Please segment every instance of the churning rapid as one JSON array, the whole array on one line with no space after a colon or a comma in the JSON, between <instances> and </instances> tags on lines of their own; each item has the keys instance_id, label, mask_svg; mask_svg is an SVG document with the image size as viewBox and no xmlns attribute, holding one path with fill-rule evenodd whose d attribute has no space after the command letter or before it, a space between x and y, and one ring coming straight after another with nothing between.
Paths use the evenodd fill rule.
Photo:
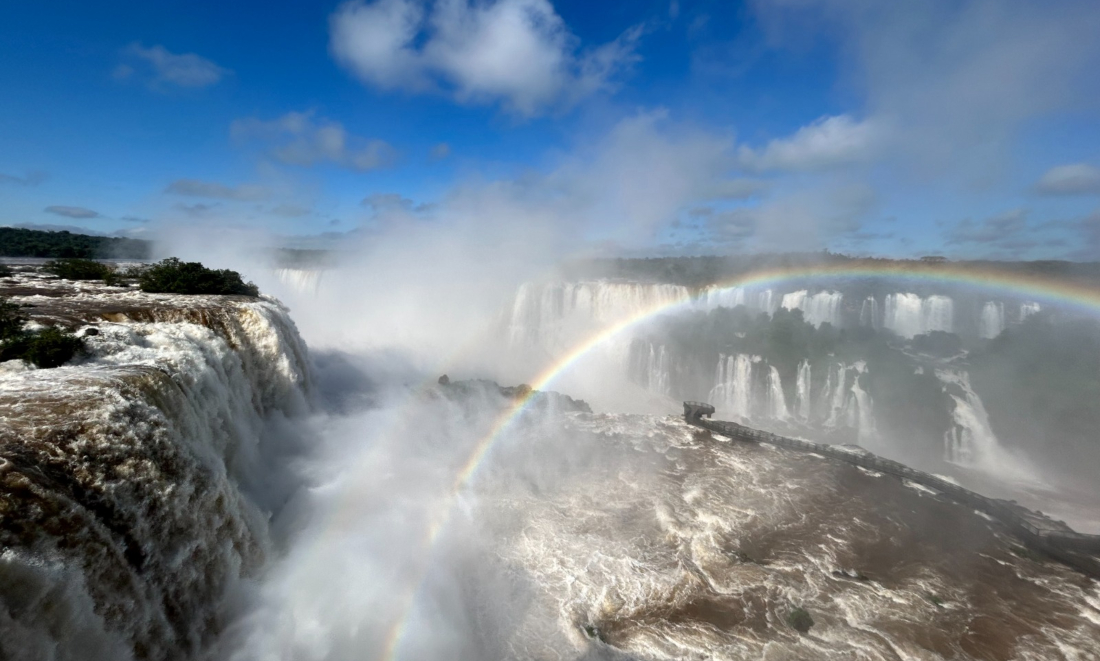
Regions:
<instances>
[{"instance_id":1,"label":"churning rapid","mask_svg":"<svg viewBox=\"0 0 1100 661\"><path fill-rule=\"evenodd\" d=\"M979 344L1042 315L1029 300L967 307L946 294L846 293L839 288L754 291L603 281L524 285L493 330L490 341L509 370L554 364L594 330L688 300L688 306L609 338L571 365L583 379L614 386L651 413L611 412L596 388L560 395L423 372L385 352L307 349L285 307L273 298L153 296L115 287L55 280L21 266L0 292L28 308L32 324L65 324L83 335L90 353L58 369L36 369L16 360L0 365L0 652L4 659L402 660L583 659L1095 659L1100 632L1100 583L1026 547L1005 525L922 486L820 456L716 437L671 415L685 393L708 399L729 418L927 460L926 446L896 447L897 396L926 395L914 415L936 418L929 428L936 468L959 468L965 478L1052 490L1032 483L1028 456L1002 442L995 431L1000 410L986 404L977 348L923 344L932 330L964 328ZM277 272L292 305L304 304L329 282L318 273ZM846 327L863 329L855 346L815 334ZM790 330L787 354L759 340ZM729 330L718 341L706 328Z\"/></svg>"}]
</instances>

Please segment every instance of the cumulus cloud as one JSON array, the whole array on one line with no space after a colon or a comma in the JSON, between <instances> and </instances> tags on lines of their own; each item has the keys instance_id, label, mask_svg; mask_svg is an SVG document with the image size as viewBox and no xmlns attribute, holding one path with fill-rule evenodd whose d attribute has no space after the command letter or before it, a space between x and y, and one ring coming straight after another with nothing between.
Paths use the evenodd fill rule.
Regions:
<instances>
[{"instance_id":1,"label":"cumulus cloud","mask_svg":"<svg viewBox=\"0 0 1100 661\"><path fill-rule=\"evenodd\" d=\"M1038 193L1045 195L1063 195L1100 194L1100 168L1086 163L1077 163L1054 167L1047 171L1036 184L1035 188Z\"/></svg>"},{"instance_id":2,"label":"cumulus cloud","mask_svg":"<svg viewBox=\"0 0 1100 661\"><path fill-rule=\"evenodd\" d=\"M136 42L123 51L133 62L138 63L151 74L150 84L156 87L171 85L188 88L200 88L214 85L231 72L210 60L193 53L176 54L159 45L147 48ZM115 69L114 76L119 79L129 78L137 73L137 69L129 64L121 64Z\"/></svg>"},{"instance_id":3,"label":"cumulus cloud","mask_svg":"<svg viewBox=\"0 0 1100 661\"><path fill-rule=\"evenodd\" d=\"M166 193L184 196L241 201L260 201L270 197L270 191L262 186L251 184L245 184L238 186L228 186L220 183L190 179L179 179L169 184L165 189Z\"/></svg>"},{"instance_id":4,"label":"cumulus cloud","mask_svg":"<svg viewBox=\"0 0 1100 661\"><path fill-rule=\"evenodd\" d=\"M642 29L634 27L613 41L581 53L578 42L548 0L490 0L482 3L468 0L439 0L429 5L417 0L352 0L341 5L330 19L331 51L337 61L367 83L383 89L401 89L414 92L445 91L462 103L490 103L499 101L516 114L531 116L553 106L568 106L589 95L612 87L614 78L638 59L635 50Z\"/></svg>"},{"instance_id":5,"label":"cumulus cloud","mask_svg":"<svg viewBox=\"0 0 1100 661\"><path fill-rule=\"evenodd\" d=\"M300 166L310 166L321 163L329 163L355 170L364 171L390 166L396 161L396 151L387 143L381 140L369 140L351 135L340 122L315 117L313 112L290 112L283 116L269 121L252 118L236 120L231 126L231 136L238 141L259 140L267 144L269 156L283 163Z\"/></svg>"},{"instance_id":6,"label":"cumulus cloud","mask_svg":"<svg viewBox=\"0 0 1100 661\"><path fill-rule=\"evenodd\" d=\"M0 185L4 183L31 187L36 186L43 182L47 179L47 173L40 171L31 171L21 177L19 176L0 173Z\"/></svg>"},{"instance_id":7,"label":"cumulus cloud","mask_svg":"<svg viewBox=\"0 0 1100 661\"><path fill-rule=\"evenodd\" d=\"M753 149L747 146L740 147L738 154L740 164L748 170L819 170L840 166L869 162L879 153L885 137L882 128L872 121L857 121L846 114L821 118L799 130L789 137L773 140L762 149Z\"/></svg>"},{"instance_id":8,"label":"cumulus cloud","mask_svg":"<svg viewBox=\"0 0 1100 661\"><path fill-rule=\"evenodd\" d=\"M60 205L53 205L45 207L44 212L75 219L90 219L100 217L99 213L93 210L84 207Z\"/></svg>"}]
</instances>

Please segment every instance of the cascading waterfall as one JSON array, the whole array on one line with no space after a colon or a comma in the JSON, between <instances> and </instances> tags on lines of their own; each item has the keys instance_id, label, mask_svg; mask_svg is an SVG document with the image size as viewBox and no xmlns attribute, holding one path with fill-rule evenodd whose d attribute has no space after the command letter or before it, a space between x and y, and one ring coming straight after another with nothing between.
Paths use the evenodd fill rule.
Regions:
<instances>
[{"instance_id":1,"label":"cascading waterfall","mask_svg":"<svg viewBox=\"0 0 1100 661\"><path fill-rule=\"evenodd\" d=\"M874 439L876 431L872 408L873 404L870 395L861 387L860 378L866 371L866 364L862 360L853 365L854 375L852 386L849 391L850 395L846 407L848 426L857 430L858 437L862 443Z\"/></svg>"},{"instance_id":2,"label":"cascading waterfall","mask_svg":"<svg viewBox=\"0 0 1100 661\"><path fill-rule=\"evenodd\" d=\"M808 360L804 360L799 364L796 381L796 397L797 415L804 422L809 421L812 414L812 400L811 389L812 379L811 366Z\"/></svg>"},{"instance_id":3,"label":"cascading waterfall","mask_svg":"<svg viewBox=\"0 0 1100 661\"><path fill-rule=\"evenodd\" d=\"M639 340L635 340L631 347L631 376L634 381L652 393L667 396L671 394L671 381L670 358L665 346Z\"/></svg>"},{"instance_id":4,"label":"cascading waterfall","mask_svg":"<svg viewBox=\"0 0 1100 661\"><path fill-rule=\"evenodd\" d=\"M789 410L787 406L780 376L776 366L770 366L768 374L768 416L773 419L782 421L790 418Z\"/></svg>"},{"instance_id":5,"label":"cascading waterfall","mask_svg":"<svg viewBox=\"0 0 1100 661\"><path fill-rule=\"evenodd\" d=\"M1028 317L1041 311L1041 307L1039 303L1035 302L1025 302L1020 304L1019 311L1019 317L1018 321L1021 323L1028 318Z\"/></svg>"},{"instance_id":6,"label":"cascading waterfall","mask_svg":"<svg viewBox=\"0 0 1100 661\"><path fill-rule=\"evenodd\" d=\"M985 339L990 339L999 335L1005 329L1005 324L1004 303L993 301L988 301L983 306L980 317L979 326L979 336Z\"/></svg>"},{"instance_id":7,"label":"cascading waterfall","mask_svg":"<svg viewBox=\"0 0 1100 661\"><path fill-rule=\"evenodd\" d=\"M881 326L877 299L872 296L868 296L862 303L860 314L860 326L879 329Z\"/></svg>"},{"instance_id":8,"label":"cascading waterfall","mask_svg":"<svg viewBox=\"0 0 1100 661\"><path fill-rule=\"evenodd\" d=\"M839 363L830 367L822 393L822 400L825 405L826 415L824 425L831 427L838 426L844 407L848 369L846 365Z\"/></svg>"},{"instance_id":9,"label":"cascading waterfall","mask_svg":"<svg viewBox=\"0 0 1100 661\"><path fill-rule=\"evenodd\" d=\"M273 302L260 301L191 309L133 309L126 314L151 321L96 324L100 334L86 338L92 355L81 364L54 369L5 372L0 379L0 454L0 493L6 494L4 550L0 558L0 657L66 659L195 659L216 634L223 592L235 582L257 572L270 552L266 513L243 489L264 482L262 434L268 414L303 414L308 408L310 384L307 352L285 310Z\"/></svg>"},{"instance_id":10,"label":"cascading waterfall","mask_svg":"<svg viewBox=\"0 0 1100 661\"><path fill-rule=\"evenodd\" d=\"M806 290L801 290L783 295L780 307L792 310L797 309L802 311L807 322L817 326L827 322L838 328L841 323L841 305L843 297L840 292L832 291L822 291L812 295Z\"/></svg>"},{"instance_id":11,"label":"cascading waterfall","mask_svg":"<svg viewBox=\"0 0 1100 661\"><path fill-rule=\"evenodd\" d=\"M751 410L754 399L753 384L753 364L761 360L759 356L750 356L746 354L724 355L719 356L716 378L716 385L710 392L709 399L717 408L734 416L747 419L751 417Z\"/></svg>"},{"instance_id":12,"label":"cascading waterfall","mask_svg":"<svg viewBox=\"0 0 1100 661\"><path fill-rule=\"evenodd\" d=\"M514 299L507 324L507 333L510 343L517 346L529 345L557 348L567 344L578 336L591 331L593 326L606 325L637 315L648 310L654 310L690 299L690 290L684 286L665 284L646 284L597 281L591 282L534 284L528 283L521 285Z\"/></svg>"},{"instance_id":13,"label":"cascading waterfall","mask_svg":"<svg viewBox=\"0 0 1100 661\"><path fill-rule=\"evenodd\" d=\"M884 326L902 336L908 338L933 331L954 332L954 302L949 296L933 295L923 299L918 295L911 293L888 294L885 301Z\"/></svg>"},{"instance_id":14,"label":"cascading waterfall","mask_svg":"<svg viewBox=\"0 0 1100 661\"><path fill-rule=\"evenodd\" d=\"M746 305L746 293L744 289L740 287L726 288L708 287L701 292L696 300L697 306L705 310L712 310L721 307L732 308L742 305Z\"/></svg>"},{"instance_id":15,"label":"cascading waterfall","mask_svg":"<svg viewBox=\"0 0 1100 661\"><path fill-rule=\"evenodd\" d=\"M773 290L767 289L757 294L757 305L759 310L770 315L773 314L778 307L775 303L775 298Z\"/></svg>"},{"instance_id":16,"label":"cascading waterfall","mask_svg":"<svg viewBox=\"0 0 1100 661\"><path fill-rule=\"evenodd\" d=\"M1032 480L1035 473L1027 468L1022 460L1008 452L1000 443L991 426L988 414L981 399L972 389L968 373L960 370L939 369L934 373L944 385L944 390L952 399L955 405L952 413L953 425L944 435L944 459L951 463L1018 480Z\"/></svg>"},{"instance_id":17,"label":"cascading waterfall","mask_svg":"<svg viewBox=\"0 0 1100 661\"><path fill-rule=\"evenodd\" d=\"M323 274L323 270L317 269L287 268L280 268L276 270L276 276L280 283L297 293L309 293L316 294L320 288Z\"/></svg>"}]
</instances>

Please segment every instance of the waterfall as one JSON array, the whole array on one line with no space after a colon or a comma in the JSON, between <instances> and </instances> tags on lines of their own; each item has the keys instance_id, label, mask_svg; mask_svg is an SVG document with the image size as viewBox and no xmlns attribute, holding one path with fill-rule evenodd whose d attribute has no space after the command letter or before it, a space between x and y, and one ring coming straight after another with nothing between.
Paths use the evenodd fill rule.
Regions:
<instances>
[{"instance_id":1,"label":"waterfall","mask_svg":"<svg viewBox=\"0 0 1100 661\"><path fill-rule=\"evenodd\" d=\"M825 404L826 417L825 422L826 426L834 427L838 425L844 409L848 368L841 362L830 367L826 383L822 392L822 399Z\"/></svg>"},{"instance_id":2,"label":"waterfall","mask_svg":"<svg viewBox=\"0 0 1100 661\"><path fill-rule=\"evenodd\" d=\"M761 361L760 357L745 354L727 355L722 354L719 358L716 376L716 384L709 394L709 398L715 407L736 417L750 418L752 405L755 400L753 389L753 363Z\"/></svg>"},{"instance_id":3,"label":"waterfall","mask_svg":"<svg viewBox=\"0 0 1100 661\"><path fill-rule=\"evenodd\" d=\"M561 348L590 333L595 328L610 325L645 312L691 300L689 289L680 285L624 283L597 281L593 282L536 284L526 283L520 286L514 298L507 321L507 338L513 346L539 346L549 349Z\"/></svg>"},{"instance_id":4,"label":"waterfall","mask_svg":"<svg viewBox=\"0 0 1100 661\"><path fill-rule=\"evenodd\" d=\"M1021 460L1003 448L991 427L988 414L981 399L972 389L967 372L955 370L936 370L935 374L944 385L944 390L954 400L953 425L944 435L944 459L951 463L1017 479L1029 479L1030 472Z\"/></svg>"},{"instance_id":5,"label":"waterfall","mask_svg":"<svg viewBox=\"0 0 1100 661\"><path fill-rule=\"evenodd\" d=\"M266 506L257 501L274 477L264 462L276 451L265 445L267 423L307 411L311 387L306 349L284 309L273 301L238 302L201 300L192 308L174 308L162 298L145 307L130 306L125 313L100 312L97 335L86 337L90 357L61 368L6 373L0 377L0 439L0 478L8 495L0 586L0 658L198 659L215 634L224 592L242 579L256 575L271 553Z\"/></svg>"},{"instance_id":6,"label":"waterfall","mask_svg":"<svg viewBox=\"0 0 1100 661\"><path fill-rule=\"evenodd\" d=\"M933 295L925 299L913 293L899 293L886 296L885 303L884 326L901 336L908 338L933 331L954 332L954 307L953 300L947 296Z\"/></svg>"},{"instance_id":7,"label":"waterfall","mask_svg":"<svg viewBox=\"0 0 1100 661\"><path fill-rule=\"evenodd\" d=\"M633 380L652 393L669 396L671 392L670 358L665 346L639 340L634 342L631 347L631 376Z\"/></svg>"},{"instance_id":8,"label":"waterfall","mask_svg":"<svg viewBox=\"0 0 1100 661\"><path fill-rule=\"evenodd\" d=\"M1035 302L1025 302L1020 304L1019 313L1019 322L1023 323L1028 317L1041 311L1041 307L1039 303Z\"/></svg>"},{"instance_id":9,"label":"waterfall","mask_svg":"<svg viewBox=\"0 0 1100 661\"><path fill-rule=\"evenodd\" d=\"M323 270L317 269L287 268L280 268L276 270L276 276L280 283L286 286L291 290L297 293L311 293L315 294L319 291L323 274Z\"/></svg>"},{"instance_id":10,"label":"waterfall","mask_svg":"<svg viewBox=\"0 0 1100 661\"><path fill-rule=\"evenodd\" d=\"M880 328L880 320L877 301L873 296L869 296L862 303L860 314L860 326L877 329Z\"/></svg>"},{"instance_id":11,"label":"waterfall","mask_svg":"<svg viewBox=\"0 0 1100 661\"><path fill-rule=\"evenodd\" d=\"M696 301L698 306L705 310L712 310L721 307L732 308L746 304L746 293L744 289L740 287L727 288L711 287L706 287L699 295Z\"/></svg>"},{"instance_id":12,"label":"waterfall","mask_svg":"<svg viewBox=\"0 0 1100 661\"><path fill-rule=\"evenodd\" d=\"M1000 302L988 301L983 306L980 318L979 329L979 333L980 337L987 339L993 338L999 335L1005 329L1005 322L1004 305Z\"/></svg>"},{"instance_id":13,"label":"waterfall","mask_svg":"<svg viewBox=\"0 0 1100 661\"><path fill-rule=\"evenodd\" d=\"M856 373L850 391L850 396L846 405L848 421L848 426L856 429L859 440L864 443L873 439L876 432L876 428L873 413L873 404L869 393L863 390L859 379L866 370L866 366L863 361L859 361L852 367Z\"/></svg>"},{"instance_id":14,"label":"waterfall","mask_svg":"<svg viewBox=\"0 0 1100 661\"><path fill-rule=\"evenodd\" d=\"M787 420L791 417L787 406L779 372L775 366L770 366L768 374L768 395L767 399L768 407L768 416L773 419L778 420Z\"/></svg>"},{"instance_id":15,"label":"waterfall","mask_svg":"<svg viewBox=\"0 0 1100 661\"><path fill-rule=\"evenodd\" d=\"M809 421L812 411L811 385L812 381L811 376L811 366L808 360L803 360L799 365L797 374L796 385L796 397L797 415L803 421Z\"/></svg>"},{"instance_id":16,"label":"waterfall","mask_svg":"<svg viewBox=\"0 0 1100 661\"><path fill-rule=\"evenodd\" d=\"M770 315L774 313L776 309L774 293L772 289L767 289L758 293L757 298L758 307L761 311Z\"/></svg>"},{"instance_id":17,"label":"waterfall","mask_svg":"<svg viewBox=\"0 0 1100 661\"><path fill-rule=\"evenodd\" d=\"M807 290L801 290L783 295L780 307L791 309L798 309L803 311L805 321L819 327L823 323L827 322L839 328L841 320L840 315L841 309L842 293L833 291L822 291L810 296Z\"/></svg>"}]
</instances>

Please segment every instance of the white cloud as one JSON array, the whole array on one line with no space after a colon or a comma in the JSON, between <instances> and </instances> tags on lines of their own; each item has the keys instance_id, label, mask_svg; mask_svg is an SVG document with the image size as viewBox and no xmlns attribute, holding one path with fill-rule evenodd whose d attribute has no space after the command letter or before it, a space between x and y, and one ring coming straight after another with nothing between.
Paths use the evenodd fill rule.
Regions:
<instances>
[{"instance_id":1,"label":"white cloud","mask_svg":"<svg viewBox=\"0 0 1100 661\"><path fill-rule=\"evenodd\" d=\"M1086 1L1039 3L1022 0L929 0L925 2L880 2L876 0L755 0L756 11L774 44L789 44L800 49L819 32L842 46L843 75L866 96L867 116L890 127L891 152L928 172L965 171L980 179L1007 161L1006 155L1024 121L1100 101L1100 87L1092 83L1100 58L1100 3Z\"/></svg>"},{"instance_id":2,"label":"white cloud","mask_svg":"<svg viewBox=\"0 0 1100 661\"><path fill-rule=\"evenodd\" d=\"M245 184L235 187L213 182L190 179L179 179L169 184L165 190L166 193L184 196L241 201L258 201L268 199L271 195L270 191L265 187L253 184Z\"/></svg>"},{"instance_id":3,"label":"white cloud","mask_svg":"<svg viewBox=\"0 0 1100 661\"><path fill-rule=\"evenodd\" d=\"M847 114L821 118L810 124L801 128L790 137L773 140L762 149L755 150L747 146L741 146L738 152L740 164L749 170L819 170L834 167L869 162L879 153L885 137L882 128L870 121L858 122Z\"/></svg>"},{"instance_id":4,"label":"white cloud","mask_svg":"<svg viewBox=\"0 0 1100 661\"><path fill-rule=\"evenodd\" d=\"M145 63L151 69L153 76L151 84L158 87L169 84L181 87L197 88L210 86L219 82L223 77L231 72L210 60L193 53L174 54L159 44L145 49L139 42L126 49L126 54ZM115 77L121 79L127 78L135 73L134 67L124 63L114 70Z\"/></svg>"},{"instance_id":5,"label":"white cloud","mask_svg":"<svg viewBox=\"0 0 1100 661\"><path fill-rule=\"evenodd\" d=\"M44 209L45 212L70 218L83 219L88 219L101 217L99 213L93 210L84 207L59 205L51 205Z\"/></svg>"},{"instance_id":6,"label":"white cloud","mask_svg":"<svg viewBox=\"0 0 1100 661\"><path fill-rule=\"evenodd\" d=\"M352 0L341 5L330 19L331 50L335 58L365 82L386 89L403 89L416 92L445 90L463 103L488 103L500 101L511 111L529 116L556 106L568 106L593 93L611 87L614 76L637 60L634 47L641 34L640 28L630 29L616 40L587 52L578 53L578 42L548 0L490 0L484 3L467 0L437 0L428 8L417 0Z\"/></svg>"},{"instance_id":7,"label":"white cloud","mask_svg":"<svg viewBox=\"0 0 1100 661\"><path fill-rule=\"evenodd\" d=\"M1037 192L1046 195L1100 194L1100 169L1087 163L1077 163L1053 167L1042 176L1035 186Z\"/></svg>"},{"instance_id":8,"label":"white cloud","mask_svg":"<svg viewBox=\"0 0 1100 661\"><path fill-rule=\"evenodd\" d=\"M396 159L396 151L385 141L364 139L349 134L341 123L321 118L315 118L313 112L291 112L277 119L266 121L255 118L236 120L231 126L231 135L238 140L258 139L270 143L269 153L272 157L281 162L293 165L306 166L327 162L351 169L365 171L392 165Z\"/></svg>"}]
</instances>

